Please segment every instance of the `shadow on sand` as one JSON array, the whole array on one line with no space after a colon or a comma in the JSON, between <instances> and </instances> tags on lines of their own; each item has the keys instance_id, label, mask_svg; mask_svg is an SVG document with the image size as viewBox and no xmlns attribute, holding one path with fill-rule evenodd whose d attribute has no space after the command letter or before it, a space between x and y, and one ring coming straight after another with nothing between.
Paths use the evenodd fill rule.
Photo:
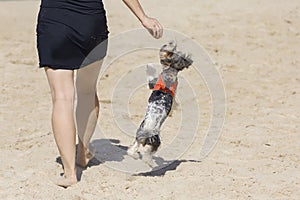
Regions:
<instances>
[{"instance_id":1,"label":"shadow on sand","mask_svg":"<svg viewBox=\"0 0 300 200\"><path fill-rule=\"evenodd\" d=\"M140 173L136 174L133 175L136 176L153 176L151 177L158 176L163 176L169 171L173 171L177 169L177 168L181 163L190 162L198 163L202 161L192 160L178 160L166 161L159 157L155 157L154 159L158 166L153 168L151 171L147 172ZM163 165L158 164L161 162L163 162Z\"/></svg>"},{"instance_id":2,"label":"shadow on sand","mask_svg":"<svg viewBox=\"0 0 300 200\"><path fill-rule=\"evenodd\" d=\"M127 154L128 147L120 145L120 141L116 139L96 139L91 142L90 146L94 151L95 156L89 161L88 166L84 168L76 166L77 174L78 181L80 181L83 172L88 168L102 164L106 162L122 162ZM196 160L170 160L172 161L165 160L161 157L156 157L156 155L153 159L158 166L153 168L152 167L152 171L133 174L133 176L161 176L165 175L169 171L176 170L178 166L182 163L187 162L201 162ZM57 157L56 162L62 165L63 168L61 157ZM77 151L77 144L76 146L76 153Z\"/></svg>"}]
</instances>

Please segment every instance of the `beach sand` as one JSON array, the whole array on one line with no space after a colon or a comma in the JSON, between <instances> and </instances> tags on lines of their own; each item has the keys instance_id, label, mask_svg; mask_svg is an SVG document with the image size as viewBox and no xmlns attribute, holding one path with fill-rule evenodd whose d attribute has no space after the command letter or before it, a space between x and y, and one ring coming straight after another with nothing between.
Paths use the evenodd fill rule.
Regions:
<instances>
[{"instance_id":1,"label":"beach sand","mask_svg":"<svg viewBox=\"0 0 300 200\"><path fill-rule=\"evenodd\" d=\"M158 18L166 29L181 32L202 46L211 57L223 81L226 94L226 113L224 126L217 144L211 153L200 162L196 162L210 121L211 107L209 92L203 80L191 69L181 73L191 82L200 110L199 125L193 141L188 150L167 168L155 173L135 175L110 167L114 164L126 163L127 155L118 158L110 157L109 149L98 144L98 149L102 162L84 170L79 183L67 189L60 188L53 184L51 179L57 177L62 171L62 166L56 161L59 156L54 140L50 122L51 114L51 99L44 70L38 68L35 27L39 5L39 1L0 1L0 71L1 75L0 146L0 199L6 200L33 199L67 199L78 200L101 199L267 199L300 199L300 138L299 134L300 114L300 2L296 0L252 0L194 1L190 0L171 2L155 0L151 1L141 0L148 15ZM126 147L132 142L132 137L124 134L116 124L112 112L112 86L125 74L135 66L149 62L158 62L155 51L141 51L139 56L129 55L115 62L99 80L98 89L101 107L101 112L98 125L105 134L101 141L111 141L105 144ZM105 1L111 38L131 29L141 28L140 24L121 1ZM136 126L143 118L149 91L143 86L132 97L129 106L131 120ZM166 148L171 143L178 126L182 107L178 107L167 121L162 131L163 143L161 148ZM107 155L101 154L101 148Z\"/></svg>"}]
</instances>

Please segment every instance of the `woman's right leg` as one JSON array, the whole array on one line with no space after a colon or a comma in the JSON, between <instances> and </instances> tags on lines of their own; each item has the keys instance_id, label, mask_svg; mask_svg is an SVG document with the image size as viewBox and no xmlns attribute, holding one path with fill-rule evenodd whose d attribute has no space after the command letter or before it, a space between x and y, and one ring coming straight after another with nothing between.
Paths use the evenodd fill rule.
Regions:
<instances>
[{"instance_id":1,"label":"woman's right leg","mask_svg":"<svg viewBox=\"0 0 300 200\"><path fill-rule=\"evenodd\" d=\"M75 163L75 147L76 137L73 107L74 97L74 74L73 70L56 70L49 68L45 68L46 73L48 80L52 96L53 105L52 118L52 127L55 139L62 161L64 168L64 177L56 181L56 184L60 186L67 187L77 182Z\"/></svg>"},{"instance_id":2,"label":"woman's right leg","mask_svg":"<svg viewBox=\"0 0 300 200\"><path fill-rule=\"evenodd\" d=\"M93 152L89 152L89 144L97 123L99 108L99 102L96 89L97 81L99 73L102 63L102 61L98 61L78 70L77 73L76 85L77 95L77 101L76 116L78 139L77 164L82 167L86 167L88 163L92 156Z\"/></svg>"}]
</instances>

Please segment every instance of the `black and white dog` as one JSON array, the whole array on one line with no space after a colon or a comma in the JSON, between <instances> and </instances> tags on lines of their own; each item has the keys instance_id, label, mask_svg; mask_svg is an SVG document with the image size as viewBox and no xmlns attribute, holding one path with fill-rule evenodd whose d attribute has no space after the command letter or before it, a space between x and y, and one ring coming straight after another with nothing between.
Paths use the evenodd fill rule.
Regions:
<instances>
[{"instance_id":1,"label":"black and white dog","mask_svg":"<svg viewBox=\"0 0 300 200\"><path fill-rule=\"evenodd\" d=\"M175 42L171 42L162 46L159 53L160 59L161 64L163 69L158 78L153 77L149 79L149 88L153 90L149 99L148 98L148 103L145 116L136 133L134 144L129 148L127 153L135 159L139 158L139 153L138 155L140 145L144 146L144 152L142 152L142 158L149 166L153 167L153 155L157 150L161 143L160 138L160 129L163 123L169 114L171 110L176 89L178 82L177 76L179 71L189 67L193 62L189 56L177 50L177 46ZM148 65L147 71L154 72L152 67Z\"/></svg>"}]
</instances>

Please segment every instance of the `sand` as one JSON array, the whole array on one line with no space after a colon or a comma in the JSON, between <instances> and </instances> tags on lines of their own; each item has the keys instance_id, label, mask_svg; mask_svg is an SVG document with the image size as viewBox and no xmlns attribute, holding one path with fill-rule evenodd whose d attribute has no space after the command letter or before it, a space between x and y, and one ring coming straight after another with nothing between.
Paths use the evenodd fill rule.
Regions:
<instances>
[{"instance_id":1,"label":"sand","mask_svg":"<svg viewBox=\"0 0 300 200\"><path fill-rule=\"evenodd\" d=\"M150 1L141 1L148 15L157 17L167 29L177 31L184 34L202 46L212 58L214 66L223 81L226 95L226 111L225 122L216 146L210 154L200 162L196 162L209 125L212 108L211 98L204 80L195 71L195 67L182 73L181 78L188 80L195 92L195 100L201 112L198 117L199 124L189 148L167 168L154 173L145 173L135 176L121 169L130 159L127 155L111 153L111 148L119 144L120 149L125 148L131 143L133 134L124 134L116 122L116 116L112 113L114 101L112 99L112 88L119 79L137 66L150 62L158 63L156 50L147 50L127 55L113 63L100 78L98 86L101 106L101 112L97 130L101 129L105 133L92 140L101 163L96 163L82 172L81 181L67 190L52 184L51 179L57 177L62 171L61 165L56 161L59 156L54 140L50 122L51 112L51 99L44 71L38 68L35 34L36 19L39 6L39 1L0 1L0 71L1 75L0 146L1 165L0 176L0 199L14 200L25 199L67 199L78 200L101 199L276 199L300 199L300 138L299 134L300 110L300 46L300 2L296 0L285 1L281 0L254 0L194 1L190 0L169 2L156 0ZM127 31L142 26L121 2L105 1L111 38ZM185 120L180 124L184 106L190 103L182 100L166 123L162 131L163 144L161 151L168 148L174 138L183 136L175 135L180 126L191 123ZM132 96L128 106L130 119L136 127L143 117L147 99L150 92L144 87L140 87ZM149 170L139 160L135 170ZM165 38L160 41L164 42L169 38Z\"/></svg>"}]
</instances>

